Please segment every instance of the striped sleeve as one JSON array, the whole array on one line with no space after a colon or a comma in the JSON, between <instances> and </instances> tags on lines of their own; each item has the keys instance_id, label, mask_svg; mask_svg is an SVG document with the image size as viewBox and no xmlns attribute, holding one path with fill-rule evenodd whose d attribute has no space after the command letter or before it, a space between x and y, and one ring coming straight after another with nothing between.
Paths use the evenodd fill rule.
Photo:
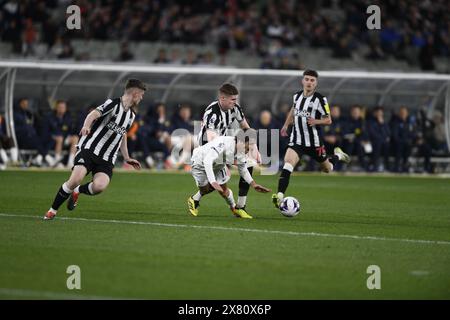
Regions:
<instances>
[{"instance_id":1,"label":"striped sleeve","mask_svg":"<svg viewBox=\"0 0 450 320\"><path fill-rule=\"evenodd\" d=\"M293 96L293 106L294 108L298 100L301 95L302 91L298 91L300 92L296 92Z\"/></svg>"},{"instance_id":2,"label":"striped sleeve","mask_svg":"<svg viewBox=\"0 0 450 320\"><path fill-rule=\"evenodd\" d=\"M323 116L327 116L330 114L330 110L328 102L326 97L322 96L318 96L319 101L319 105L318 109L319 113Z\"/></svg>"},{"instance_id":3,"label":"striped sleeve","mask_svg":"<svg viewBox=\"0 0 450 320\"><path fill-rule=\"evenodd\" d=\"M116 105L113 100L109 99L108 99L101 105L96 108L97 112L98 110L102 116L107 114L111 112L113 112L112 111Z\"/></svg>"},{"instance_id":4,"label":"striped sleeve","mask_svg":"<svg viewBox=\"0 0 450 320\"><path fill-rule=\"evenodd\" d=\"M220 120L220 116L215 112L214 112L213 108L207 109L203 117L203 123L206 128L212 130L218 130L219 128Z\"/></svg>"},{"instance_id":5,"label":"striped sleeve","mask_svg":"<svg viewBox=\"0 0 450 320\"><path fill-rule=\"evenodd\" d=\"M237 104L236 103L234 108L235 116L235 117L238 122L242 122L245 118L245 116L241 107Z\"/></svg>"}]
</instances>

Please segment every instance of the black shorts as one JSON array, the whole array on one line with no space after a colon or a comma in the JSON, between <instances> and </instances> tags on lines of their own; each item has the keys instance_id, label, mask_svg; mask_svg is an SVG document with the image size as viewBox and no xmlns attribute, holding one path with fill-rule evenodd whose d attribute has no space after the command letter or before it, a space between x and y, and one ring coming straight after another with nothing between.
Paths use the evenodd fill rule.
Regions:
<instances>
[{"instance_id":1,"label":"black shorts","mask_svg":"<svg viewBox=\"0 0 450 320\"><path fill-rule=\"evenodd\" d=\"M294 145L289 145L288 148L290 148L296 152L300 159L302 155L308 155L318 162L321 163L327 160L327 156L324 144L319 147L308 147L296 144L292 144Z\"/></svg>"},{"instance_id":2,"label":"black shorts","mask_svg":"<svg viewBox=\"0 0 450 320\"><path fill-rule=\"evenodd\" d=\"M74 160L74 166L79 165L86 167L87 171L92 173L94 175L99 172L104 173L108 175L110 179L112 178L114 165L111 163L103 159L96 155L91 151L86 149L82 149L82 150L78 152Z\"/></svg>"}]
</instances>

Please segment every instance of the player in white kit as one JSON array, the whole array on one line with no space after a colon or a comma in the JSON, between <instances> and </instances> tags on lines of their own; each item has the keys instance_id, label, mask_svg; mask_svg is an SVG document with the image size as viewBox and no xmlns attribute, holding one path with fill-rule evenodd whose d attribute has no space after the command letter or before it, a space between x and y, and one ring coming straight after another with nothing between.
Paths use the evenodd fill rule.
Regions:
<instances>
[{"instance_id":1,"label":"player in white kit","mask_svg":"<svg viewBox=\"0 0 450 320\"><path fill-rule=\"evenodd\" d=\"M241 210L236 210L236 205L233 196L232 190L227 187L227 183L230 178L230 174L227 165L237 165L240 176L251 186L258 192L266 193L271 190L255 183L246 166L246 155L249 151L251 145L256 144L256 130L250 129L244 134L233 136L220 136L193 151L191 172L199 190L196 194L188 198L188 203L189 211L193 216L197 216L199 204L201 197L215 190L217 190L226 201L235 216L243 218L253 218Z\"/></svg>"}]
</instances>

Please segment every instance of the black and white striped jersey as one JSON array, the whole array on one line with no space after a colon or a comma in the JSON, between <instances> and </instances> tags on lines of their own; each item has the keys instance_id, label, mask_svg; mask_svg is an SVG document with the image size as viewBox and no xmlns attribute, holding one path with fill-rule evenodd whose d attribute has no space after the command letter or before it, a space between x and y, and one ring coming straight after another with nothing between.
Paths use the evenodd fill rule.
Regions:
<instances>
[{"instance_id":1,"label":"black and white striped jersey","mask_svg":"<svg viewBox=\"0 0 450 320\"><path fill-rule=\"evenodd\" d=\"M308 118L320 119L325 116L329 116L330 111L328 103L326 98L317 92L307 97L303 96L303 90L295 94L293 98L294 115L294 120L289 145L292 146L295 144L307 147L318 147L323 145L321 130L320 126L309 126L307 123Z\"/></svg>"},{"instance_id":2,"label":"black and white striped jersey","mask_svg":"<svg viewBox=\"0 0 450 320\"><path fill-rule=\"evenodd\" d=\"M230 110L224 111L221 109L218 101L214 101L207 107L205 111L203 116L201 129L198 138L198 142L200 146L208 143L206 133L207 130L212 130L217 132L221 136L227 135L227 130L230 129L230 125L236 120L240 123L245 119L244 113L239 105L237 104Z\"/></svg>"},{"instance_id":3,"label":"black and white striped jersey","mask_svg":"<svg viewBox=\"0 0 450 320\"><path fill-rule=\"evenodd\" d=\"M88 135L81 137L77 146L78 150L87 149L104 160L114 164L116 160L118 151L124 135L130 128L135 118L135 113L131 108L126 111L124 110L120 97L115 99L109 99L103 104L95 109L101 113L101 116L95 120Z\"/></svg>"}]
</instances>

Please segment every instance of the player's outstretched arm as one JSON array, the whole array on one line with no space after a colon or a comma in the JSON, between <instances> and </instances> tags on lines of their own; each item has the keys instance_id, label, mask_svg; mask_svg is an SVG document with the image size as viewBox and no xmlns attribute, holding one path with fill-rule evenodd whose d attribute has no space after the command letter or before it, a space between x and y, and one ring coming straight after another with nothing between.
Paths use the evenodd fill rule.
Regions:
<instances>
[{"instance_id":1,"label":"player's outstretched arm","mask_svg":"<svg viewBox=\"0 0 450 320\"><path fill-rule=\"evenodd\" d=\"M253 179L249 172L247 167L246 167L245 163L241 163L237 165L240 176L251 186L258 192L265 193L270 192L271 190L267 188L256 183Z\"/></svg>"},{"instance_id":2,"label":"player's outstretched arm","mask_svg":"<svg viewBox=\"0 0 450 320\"><path fill-rule=\"evenodd\" d=\"M271 192L271 189L270 189L258 184L254 181L250 184L255 190L255 191L263 193L266 193Z\"/></svg>"},{"instance_id":3,"label":"player's outstretched arm","mask_svg":"<svg viewBox=\"0 0 450 320\"><path fill-rule=\"evenodd\" d=\"M126 132L123 136L122 141L120 147L121 152L125 162L131 165L134 169L139 170L141 169L141 166L139 161L135 159L130 158L129 153L128 155L127 141L127 137Z\"/></svg>"}]
</instances>

